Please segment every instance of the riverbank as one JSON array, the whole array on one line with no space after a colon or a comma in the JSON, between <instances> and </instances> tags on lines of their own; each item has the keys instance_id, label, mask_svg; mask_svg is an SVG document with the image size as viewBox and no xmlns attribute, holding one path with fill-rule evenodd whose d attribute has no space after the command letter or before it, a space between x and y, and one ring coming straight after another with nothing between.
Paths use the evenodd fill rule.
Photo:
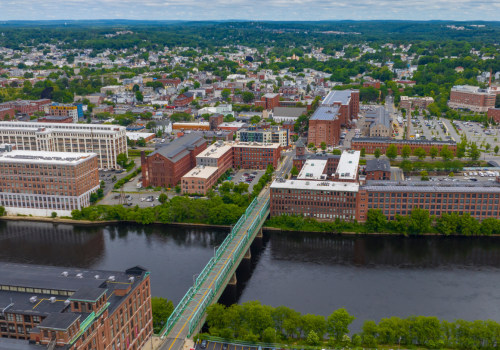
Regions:
<instances>
[{"instance_id":1,"label":"riverbank","mask_svg":"<svg viewBox=\"0 0 500 350\"><path fill-rule=\"evenodd\" d=\"M1 216L0 221L35 222L40 222L56 224L65 224L81 226L98 226L118 224L131 224L138 225L137 221L129 220L101 220L97 221L83 220L77 220L69 218L36 217L32 216ZM343 236L379 236L383 237L390 236L405 236L403 237L416 236L405 233L383 232L367 232L345 231L331 231L309 230L305 230L273 227L267 226L262 227L263 232L274 233L320 234ZM232 225L220 225L201 223L173 222L169 223L159 222L153 222L146 225L163 225L177 227L186 227L214 229L225 229L230 230ZM437 237L441 236L448 237L462 237L465 235L457 234L450 234L446 235L434 232L420 233L417 236L422 236ZM490 235L475 235L469 237L500 237L500 234L492 234Z\"/></svg>"}]
</instances>

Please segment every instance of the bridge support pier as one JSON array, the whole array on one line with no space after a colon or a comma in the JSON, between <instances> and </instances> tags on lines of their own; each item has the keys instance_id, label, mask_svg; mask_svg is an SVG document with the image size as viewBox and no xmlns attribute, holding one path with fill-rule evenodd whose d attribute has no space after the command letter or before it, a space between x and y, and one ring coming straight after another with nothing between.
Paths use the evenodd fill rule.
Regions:
<instances>
[{"instance_id":1,"label":"bridge support pier","mask_svg":"<svg viewBox=\"0 0 500 350\"><path fill-rule=\"evenodd\" d=\"M228 283L229 285L233 285L236 286L237 284L237 282L236 271L232 276Z\"/></svg>"},{"instance_id":2,"label":"bridge support pier","mask_svg":"<svg viewBox=\"0 0 500 350\"><path fill-rule=\"evenodd\" d=\"M251 259L251 252L250 247L249 247L243 258L246 259Z\"/></svg>"},{"instance_id":3,"label":"bridge support pier","mask_svg":"<svg viewBox=\"0 0 500 350\"><path fill-rule=\"evenodd\" d=\"M263 238L263 234L262 227L261 227L256 235L257 238Z\"/></svg>"}]
</instances>

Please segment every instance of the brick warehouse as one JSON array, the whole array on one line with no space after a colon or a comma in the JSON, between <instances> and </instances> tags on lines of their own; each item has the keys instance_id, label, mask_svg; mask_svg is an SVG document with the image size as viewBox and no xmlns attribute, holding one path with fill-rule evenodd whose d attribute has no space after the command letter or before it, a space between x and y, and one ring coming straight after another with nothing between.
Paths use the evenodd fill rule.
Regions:
<instances>
[{"instance_id":1,"label":"brick warehouse","mask_svg":"<svg viewBox=\"0 0 500 350\"><path fill-rule=\"evenodd\" d=\"M142 181L143 187L154 186L171 187L176 185L180 181L182 176L196 166L196 156L207 148L207 143L202 136L193 133L178 138L147 156L141 151Z\"/></svg>"},{"instance_id":2,"label":"brick warehouse","mask_svg":"<svg viewBox=\"0 0 500 350\"><path fill-rule=\"evenodd\" d=\"M276 143L268 144L248 143L240 142L233 145L233 167L243 169L266 169L268 165L272 165L275 168L277 168L281 153L282 148L280 144Z\"/></svg>"},{"instance_id":3,"label":"brick warehouse","mask_svg":"<svg viewBox=\"0 0 500 350\"><path fill-rule=\"evenodd\" d=\"M75 350L80 349L90 349L107 350L128 349L137 350L142 348L153 333L149 271L137 266L124 271L78 270L80 269L6 263L0 263L0 300L4 307L0 319L0 333L4 342L8 343L10 349L45 349L53 347Z\"/></svg>"},{"instance_id":4,"label":"brick warehouse","mask_svg":"<svg viewBox=\"0 0 500 350\"><path fill-rule=\"evenodd\" d=\"M474 86L463 85L461 86L455 86L451 88L450 95L450 99L447 105L451 108L460 109L467 109L476 112L487 112L489 108L495 107L495 103L496 93L491 92L487 89L482 89L478 87Z\"/></svg>"}]
</instances>

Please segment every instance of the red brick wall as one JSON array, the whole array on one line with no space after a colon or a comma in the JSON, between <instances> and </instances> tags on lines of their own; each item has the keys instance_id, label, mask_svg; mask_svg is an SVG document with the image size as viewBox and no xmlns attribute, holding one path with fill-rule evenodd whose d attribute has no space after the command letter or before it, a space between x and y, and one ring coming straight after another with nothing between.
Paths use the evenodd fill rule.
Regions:
<instances>
[{"instance_id":1,"label":"red brick wall","mask_svg":"<svg viewBox=\"0 0 500 350\"><path fill-rule=\"evenodd\" d=\"M489 118L493 119L496 123L500 123L500 108L492 108L488 109L488 118Z\"/></svg>"}]
</instances>

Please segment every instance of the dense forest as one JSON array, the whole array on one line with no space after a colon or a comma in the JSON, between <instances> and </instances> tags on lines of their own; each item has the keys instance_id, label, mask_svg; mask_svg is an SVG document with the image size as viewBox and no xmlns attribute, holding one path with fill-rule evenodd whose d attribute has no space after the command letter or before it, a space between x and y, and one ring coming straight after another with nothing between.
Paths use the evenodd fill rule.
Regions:
<instances>
[{"instance_id":1,"label":"dense forest","mask_svg":"<svg viewBox=\"0 0 500 350\"><path fill-rule=\"evenodd\" d=\"M383 42L391 41L397 44L410 42L431 41L441 42L448 41L466 41L476 46L498 43L500 35L500 22L460 22L442 21L342 21L302 22L183 22L161 21L103 21L7 21L0 25L0 46L19 49L23 45L34 46L45 43L65 42L64 49L83 49L87 48L102 50L106 48L116 49L135 48L157 49L163 47L181 46L186 47L210 48L237 44L260 48L267 46L288 48L311 45L323 47L327 53L346 43ZM105 34L125 30L132 31L129 34L106 38ZM455 25L466 26L465 30L454 30L446 25ZM485 25L479 27L473 25Z\"/></svg>"}]
</instances>

